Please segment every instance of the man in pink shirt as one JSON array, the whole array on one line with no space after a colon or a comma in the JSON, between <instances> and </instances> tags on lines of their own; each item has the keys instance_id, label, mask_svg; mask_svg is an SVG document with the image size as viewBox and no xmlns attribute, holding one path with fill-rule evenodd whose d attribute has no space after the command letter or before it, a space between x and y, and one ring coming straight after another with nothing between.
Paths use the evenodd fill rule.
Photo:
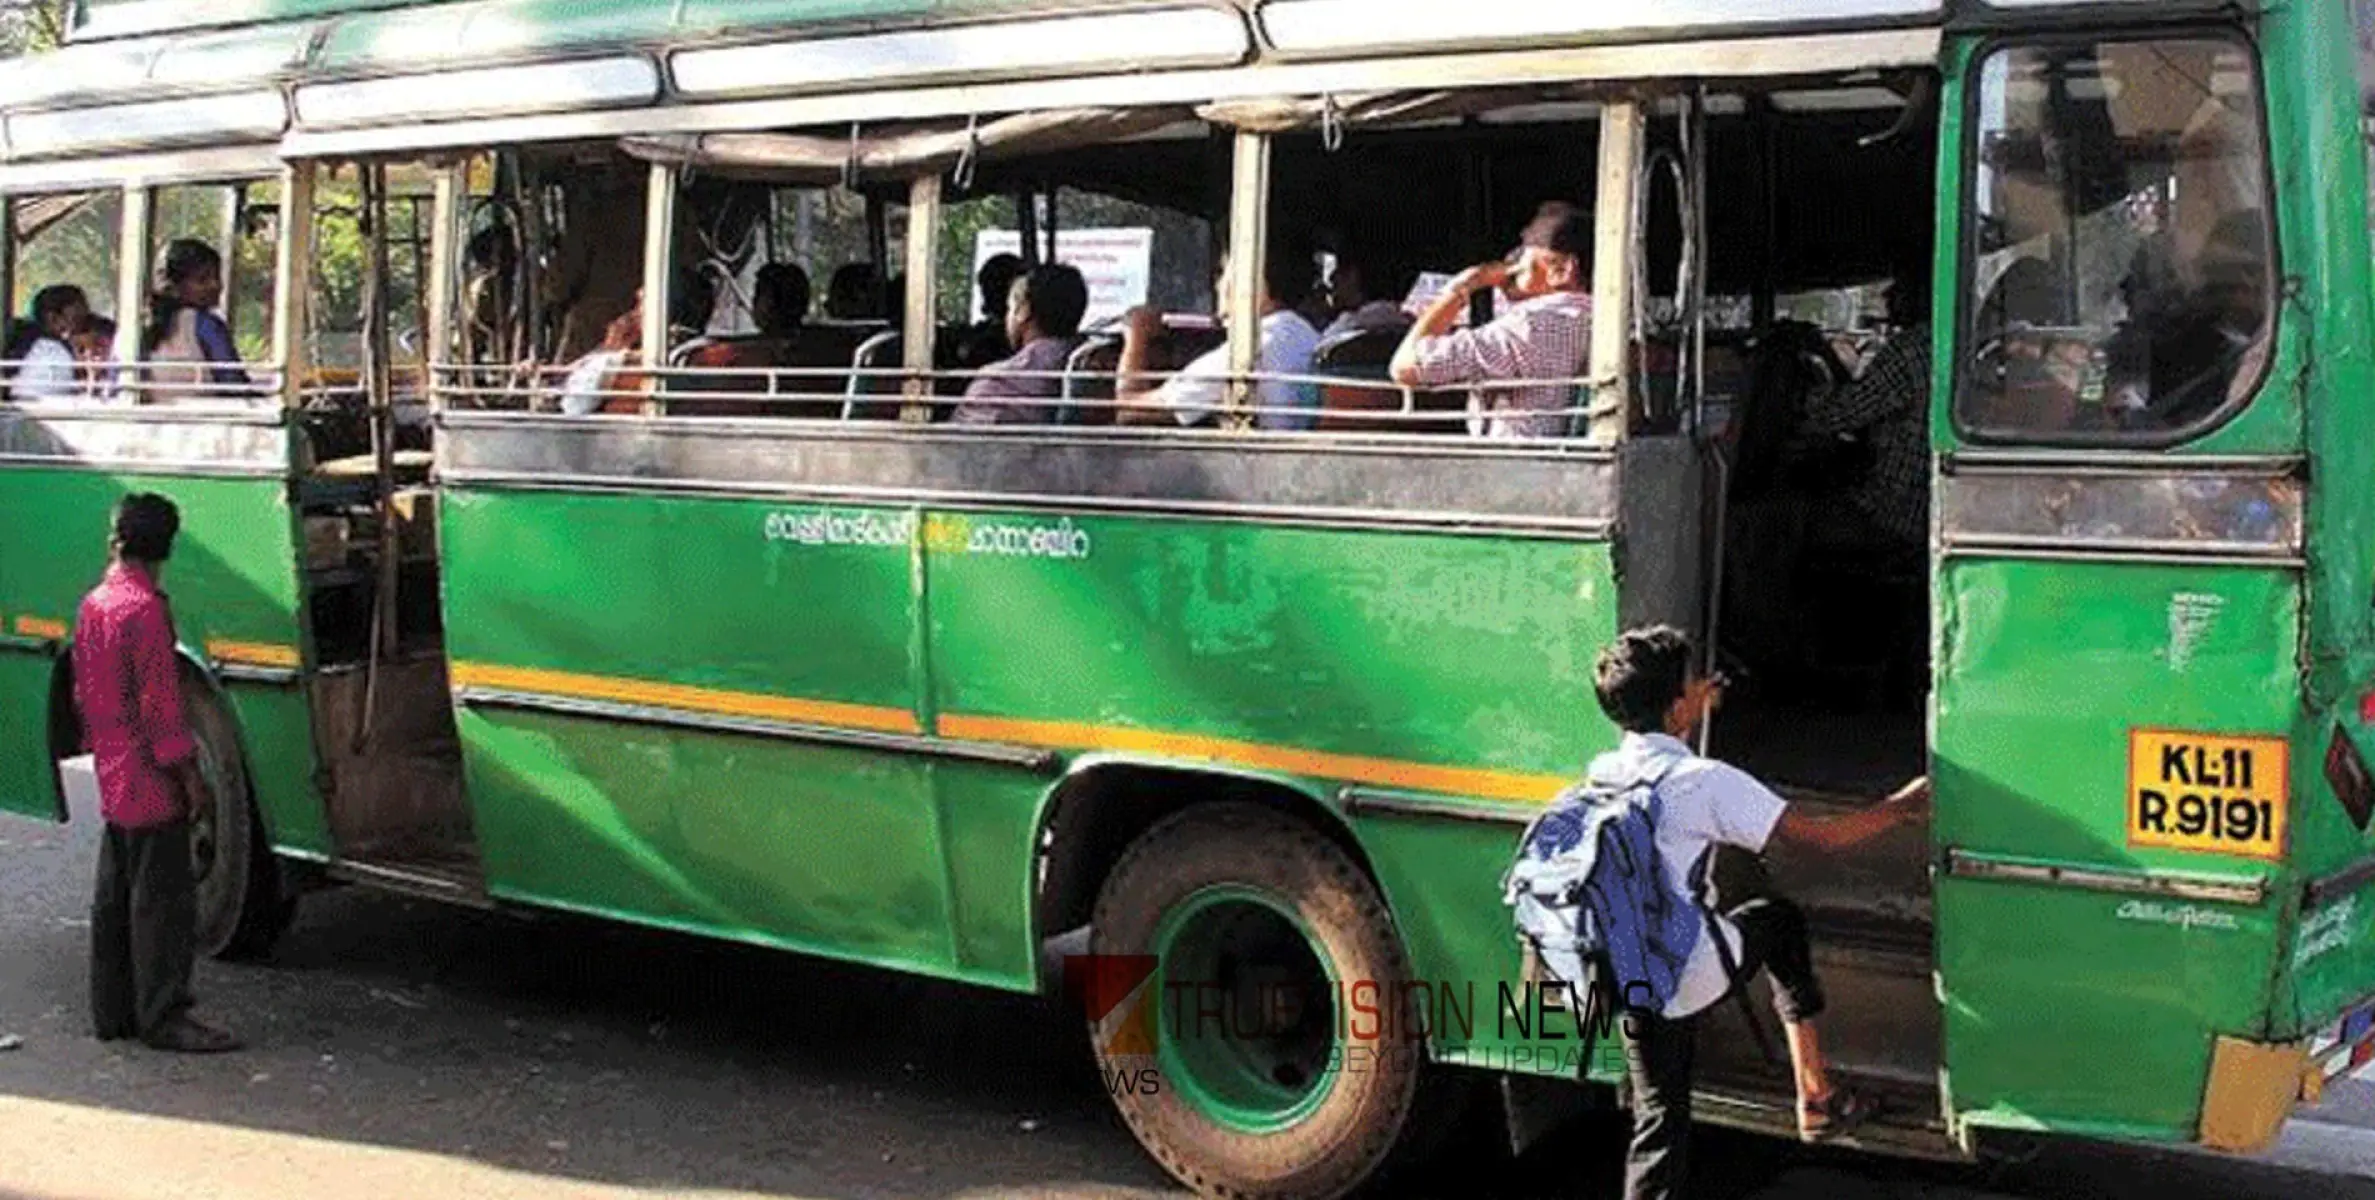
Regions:
<instances>
[{"instance_id":1,"label":"man in pink shirt","mask_svg":"<svg viewBox=\"0 0 2375 1200\"><path fill-rule=\"evenodd\" d=\"M204 793L193 732L184 714L171 611L156 581L178 535L179 513L166 498L146 493L127 496L115 511L110 568L80 605L72 654L75 699L96 767L105 826L99 855L92 921L91 987L95 1032L104 1041L136 1036L154 1049L213 1054L239 1048L238 1039L191 1018L196 902L190 854L190 818Z\"/></svg>"},{"instance_id":2,"label":"man in pink shirt","mask_svg":"<svg viewBox=\"0 0 2375 1200\"><path fill-rule=\"evenodd\" d=\"M1580 391L1574 381L1584 373L1589 353L1591 311L1586 263L1594 239L1590 215L1566 202L1544 204L1521 236L1521 245L1509 259L1472 268L1457 276L1413 324L1390 364L1391 378L1402 387L1425 389L1471 386L1471 427L1494 438L1557 438L1571 434ZM1475 329L1455 329L1476 294L1499 289L1514 303L1494 321Z\"/></svg>"}]
</instances>

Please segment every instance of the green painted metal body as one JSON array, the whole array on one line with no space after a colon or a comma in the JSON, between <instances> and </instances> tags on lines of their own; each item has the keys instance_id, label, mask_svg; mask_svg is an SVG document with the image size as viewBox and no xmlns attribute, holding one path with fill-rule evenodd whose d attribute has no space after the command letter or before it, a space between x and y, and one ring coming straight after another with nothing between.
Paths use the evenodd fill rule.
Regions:
<instances>
[{"instance_id":1,"label":"green painted metal body","mask_svg":"<svg viewBox=\"0 0 2375 1200\"><path fill-rule=\"evenodd\" d=\"M1610 545L1587 540L1295 526L1188 516L809 507L766 499L449 486L442 502L445 624L457 681L530 679L683 708L688 699L918 739L909 749L862 748L481 705L464 707L459 730L489 890L497 896L1018 990L1038 987L1037 851L1051 811L1081 780L1118 767L1164 768L1274 784L1355 844L1386 894L1418 977L1447 987L1469 1020L1436 1027L1439 1057L1525 1071L1572 1067L1497 1004L1519 964L1496 886L1516 833L1509 825L1352 809L1348 784L1431 793L1481 811L1580 767L1615 737L1589 701L1589 661L1616 629L1618 583ZM2155 921L2116 893L1942 874L1936 883L1937 953L1952 1115L1971 1124L2177 1140L2195 1137L2214 1038L2297 1041L2375 990L2375 901L2362 894L2304 914L2305 885L2374 854L2317 769L2335 728L2375 753L2358 698L2375 678L2375 442L2363 435L2375 378L2375 287L2347 15L2340 1L2303 0L2258 17L2285 281L2276 364L2248 410L2170 456L2304 456L2310 481L2306 567L1951 557L1934 574L1936 848L2079 866L2265 879L2265 904L2215 905L2210 922ZM1 467L0 617L64 620L99 566L105 508L133 486L182 500L190 533L171 580L186 639L301 645L290 513L284 484ZM2127 736L2142 727L2288 738L2293 796L2287 855L2275 864L2129 846L2124 830ZM532 28L534 52L779 20L910 19L949 7L917 2L658 4L586 19L583 6L523 0L483 9ZM231 684L269 829L284 851L329 853L301 693ZM0 649L0 804L38 816L51 810L46 718L51 658L32 643ZM1948 39L1939 195L1941 298L1956 295L1966 186L1964 81L1984 43L1958 34ZM446 20L463 6L418 7L342 21L319 51L334 69L368 70L409 22ZM1013 743L1055 750L1054 773L928 752L941 746ZM970 532L1008 521L1061 533L1030 554L980 553ZM230 20L309 19L364 7L335 0L254 0ZM2171 607L2177 596L2214 597L2218 619L2172 657ZM1941 324L1935 448L1962 451L1948 416L1957 346ZM862 544L813 544L792 532L817 515L870 518ZM2295 943L2311 918L2347 931L2332 953Z\"/></svg>"},{"instance_id":2,"label":"green painted metal body","mask_svg":"<svg viewBox=\"0 0 2375 1200\"><path fill-rule=\"evenodd\" d=\"M1073 518L1088 554L1064 561L964 553L950 529L992 517L860 509L896 535L877 546L814 546L769 537L770 528L821 511L766 502L456 490L445 501L446 619L459 678L480 664L854 706L912 718L916 730L1000 740L1009 732L1086 752L1075 767L1123 759L1278 777L1332 807L1332 781L1274 769L1281 752L1414 764L1482 765L1547 775L1574 771L1581 748L1607 741L1599 716L1579 705L1591 651L1612 632L1613 583L1604 545L1315 530L1166 518ZM854 750L813 748L485 709L465 717L462 732L491 886L498 894L1023 989L1034 988L1033 848L1055 787L1040 773ZM1495 883L1510 843L1507 832L1434 840L1374 860L1424 978L1501 979L1515 966ZM1154 754L1129 749L1148 733L1165 740Z\"/></svg>"},{"instance_id":3,"label":"green painted metal body","mask_svg":"<svg viewBox=\"0 0 2375 1200\"><path fill-rule=\"evenodd\" d=\"M294 649L301 645L298 585L286 484L281 480L126 474L94 470L0 465L0 510L11 514L0 526L0 619L9 635L0 650L0 810L54 818L59 800L50 762L50 701L63 643L48 635L72 625L80 597L96 582L106 563L108 520L114 504L125 494L147 490L171 497L182 510L185 530L165 578L186 655L202 665L211 663L207 647L216 641ZM308 707L295 687L216 680L214 684L240 725L262 816L273 843L291 852L326 856L330 842L313 772L313 735Z\"/></svg>"},{"instance_id":4,"label":"green painted metal body","mask_svg":"<svg viewBox=\"0 0 2375 1200\"><path fill-rule=\"evenodd\" d=\"M1973 1124L2162 1139L2193 1137L2215 1035L2281 1043L2305 1037L2375 990L2368 898L2356 898L2345 947L2297 967L2294 942L2307 881L2364 858L2375 844L2350 822L2319 770L2337 718L2357 732L2358 697L2370 682L2370 504L2375 471L2361 427L2372 394L2366 193L2350 36L2343 4L2285 4L2259 20L2283 276L2277 364L2250 409L2168 456L2305 455L2310 478L2306 569L1953 559L1938 570L1934 734L1938 845L2063 863L2268 880L2264 906L2206 904L2207 924L2155 923L2134 899L2038 885L1946 877L1937 884L1939 975L1946 1008L1946 1071L1955 1114ZM2288 738L2293 801L2288 853L2282 864L2127 844L2127 733L2140 727ZM1964 83L1984 45L1966 40L1950 46L1941 167L1941 280L1952 281L1970 171L1963 150ZM1942 454L1962 449L1949 418L1951 332L1939 344L1934 427ZM2219 613L2187 654L2172 653L2181 602Z\"/></svg>"}]
</instances>

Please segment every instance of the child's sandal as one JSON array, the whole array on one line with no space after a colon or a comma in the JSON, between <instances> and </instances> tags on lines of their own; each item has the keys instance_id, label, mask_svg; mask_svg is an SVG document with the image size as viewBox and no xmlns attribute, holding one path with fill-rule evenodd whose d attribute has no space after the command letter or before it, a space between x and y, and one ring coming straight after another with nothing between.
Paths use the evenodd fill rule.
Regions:
<instances>
[{"instance_id":1,"label":"child's sandal","mask_svg":"<svg viewBox=\"0 0 2375 1200\"><path fill-rule=\"evenodd\" d=\"M1870 1097L1852 1088L1838 1085L1820 1100L1799 1105L1799 1126L1801 1141L1807 1144L1820 1144L1838 1139L1852 1132L1876 1113L1877 1105Z\"/></svg>"}]
</instances>

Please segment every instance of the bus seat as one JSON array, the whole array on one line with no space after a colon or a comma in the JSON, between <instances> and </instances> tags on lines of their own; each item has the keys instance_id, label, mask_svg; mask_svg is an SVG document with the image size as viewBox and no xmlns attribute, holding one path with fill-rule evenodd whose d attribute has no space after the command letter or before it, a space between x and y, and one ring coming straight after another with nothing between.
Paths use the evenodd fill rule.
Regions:
<instances>
[{"instance_id":1,"label":"bus seat","mask_svg":"<svg viewBox=\"0 0 2375 1200\"><path fill-rule=\"evenodd\" d=\"M770 391L770 378L756 367L772 366L782 351L776 340L753 334L703 337L691 340L672 351L667 362L672 371L693 368L698 358L717 359L722 352L730 352L738 365L754 368L745 373L716 373L714 368L666 377L662 384L667 414L689 416L765 416L771 411L767 401L755 398ZM733 398L711 398L720 393L734 393Z\"/></svg>"},{"instance_id":2,"label":"bus seat","mask_svg":"<svg viewBox=\"0 0 2375 1200\"><path fill-rule=\"evenodd\" d=\"M1360 386L1356 384L1387 384L1390 364L1405 335L1400 329L1351 330L1323 340L1314 353L1313 374L1348 380L1347 386L1321 385L1322 413L1317 427L1324 432L1451 432L1465 429L1466 397L1460 392L1420 391L1413 398L1415 408L1422 412L1458 414L1457 418L1418 420L1362 416L1358 414L1400 412L1403 400L1400 391L1389 386Z\"/></svg>"},{"instance_id":3,"label":"bus seat","mask_svg":"<svg viewBox=\"0 0 2375 1200\"><path fill-rule=\"evenodd\" d=\"M904 336L895 330L886 330L867 338L853 353L842 418L850 420L898 420L900 413L901 381L897 376L878 373L897 370L904 362Z\"/></svg>"},{"instance_id":4,"label":"bus seat","mask_svg":"<svg viewBox=\"0 0 2375 1200\"><path fill-rule=\"evenodd\" d=\"M1087 336L1067 359L1057 417L1057 424L1084 426L1109 426L1115 423L1115 412L1108 406L1115 393L1115 375L1119 365L1122 341L1111 332Z\"/></svg>"},{"instance_id":5,"label":"bus seat","mask_svg":"<svg viewBox=\"0 0 2375 1200\"><path fill-rule=\"evenodd\" d=\"M979 352L966 344L972 330L971 325L951 323L938 326L934 349L934 394L940 398L954 400L962 397L971 381L972 373L989 364L974 364L967 361L968 351ZM934 421L947 419L954 411L954 404L934 405L933 416Z\"/></svg>"},{"instance_id":6,"label":"bus seat","mask_svg":"<svg viewBox=\"0 0 2375 1200\"><path fill-rule=\"evenodd\" d=\"M1175 372L1184 368L1196 359L1226 344L1226 327L1194 318L1182 318L1166 315L1164 344L1157 351L1156 358L1164 370Z\"/></svg>"},{"instance_id":7,"label":"bus seat","mask_svg":"<svg viewBox=\"0 0 2375 1200\"><path fill-rule=\"evenodd\" d=\"M1736 444L1753 382L1749 350L1732 335L1721 337L1711 334L1705 346L1702 374L1707 413L1712 435L1728 448ZM1661 337L1634 344L1635 361L1642 382L1633 416L1636 433L1667 434L1679 433L1689 419L1680 410L1680 391L1676 376L1681 352L1678 338Z\"/></svg>"}]
</instances>

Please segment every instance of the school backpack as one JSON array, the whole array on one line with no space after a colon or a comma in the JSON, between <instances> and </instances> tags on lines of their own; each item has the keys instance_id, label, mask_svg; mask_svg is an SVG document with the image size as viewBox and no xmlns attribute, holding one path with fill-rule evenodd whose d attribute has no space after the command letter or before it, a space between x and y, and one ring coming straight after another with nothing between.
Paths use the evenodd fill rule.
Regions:
<instances>
[{"instance_id":1,"label":"school backpack","mask_svg":"<svg viewBox=\"0 0 2375 1200\"><path fill-rule=\"evenodd\" d=\"M1549 975L1583 993L1587 988L1625 1008L1662 1013L1677 989L1685 964L1710 921L1702 905L1680 901L1668 886L1655 837L1662 777L1622 784L1587 781L1564 792L1526 830L1504 882L1504 898L1518 931Z\"/></svg>"}]
</instances>

